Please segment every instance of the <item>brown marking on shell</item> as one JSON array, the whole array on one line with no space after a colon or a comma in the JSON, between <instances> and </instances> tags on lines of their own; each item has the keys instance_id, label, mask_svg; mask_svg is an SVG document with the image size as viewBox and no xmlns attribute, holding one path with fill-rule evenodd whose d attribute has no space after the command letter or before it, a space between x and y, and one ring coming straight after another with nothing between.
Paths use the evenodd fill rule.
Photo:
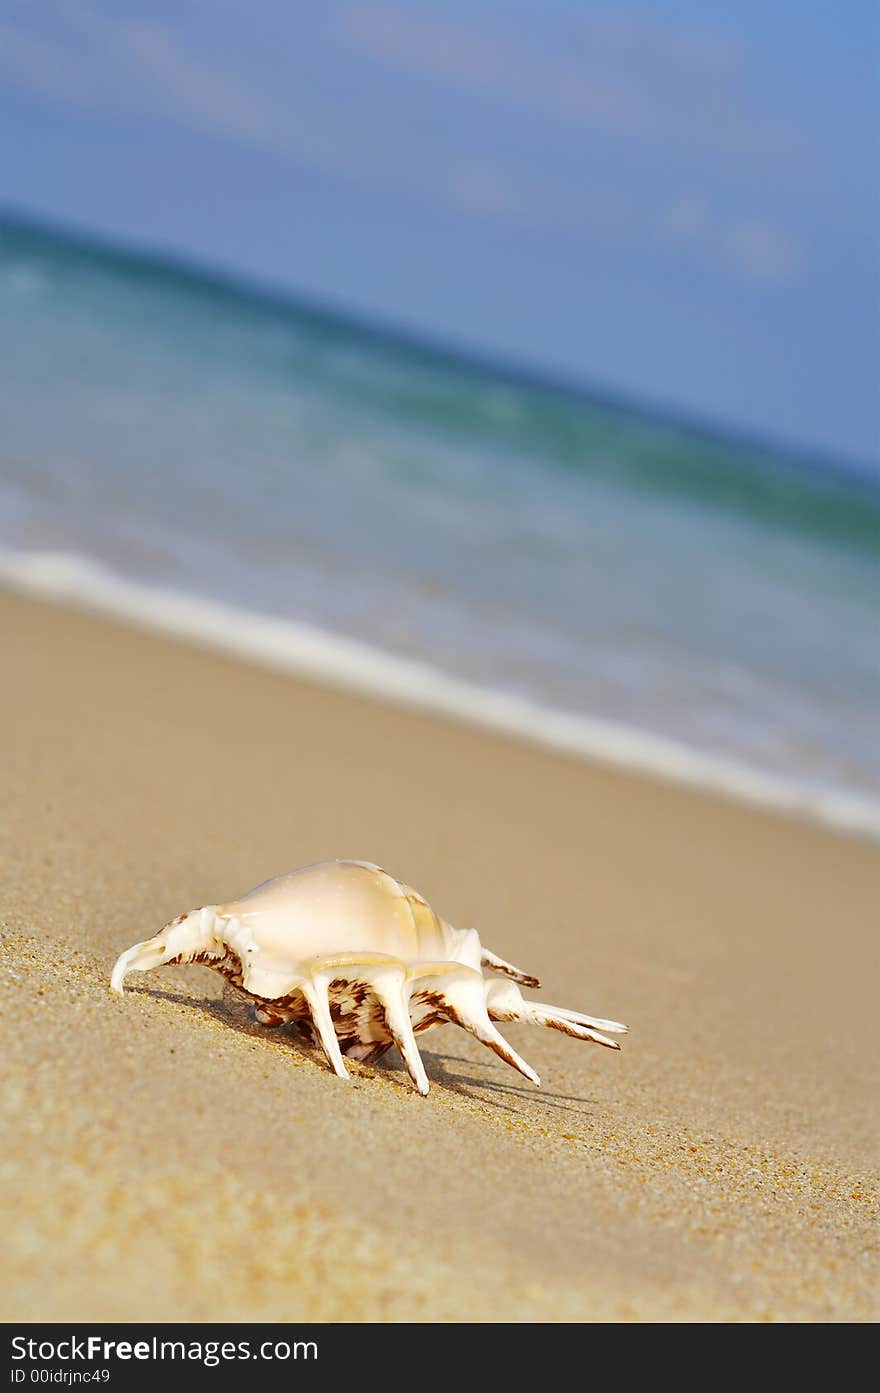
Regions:
<instances>
[{"instance_id":1,"label":"brown marking on shell","mask_svg":"<svg viewBox=\"0 0 880 1393\"><path fill-rule=\"evenodd\" d=\"M411 1003L428 1009L428 1014L413 1024L414 1033L420 1033L435 1025L444 1023L449 1018L448 1011L448 1004L442 995L429 989L424 989L412 994Z\"/></svg>"},{"instance_id":2,"label":"brown marking on shell","mask_svg":"<svg viewBox=\"0 0 880 1393\"><path fill-rule=\"evenodd\" d=\"M333 979L328 986L331 1017L343 1052L356 1044L367 1044L373 1041L385 1048L391 1041L391 1035L386 1026L383 1008L367 983L345 977Z\"/></svg>"},{"instance_id":3,"label":"brown marking on shell","mask_svg":"<svg viewBox=\"0 0 880 1393\"><path fill-rule=\"evenodd\" d=\"M207 953L199 955L194 961L214 968L218 971L234 986L242 988L244 968L239 956L227 948L223 956L216 958Z\"/></svg>"},{"instance_id":4,"label":"brown marking on shell","mask_svg":"<svg viewBox=\"0 0 880 1393\"><path fill-rule=\"evenodd\" d=\"M166 965L170 966L182 964L203 965L217 970L233 985L244 991L245 995L255 1000L262 1000L243 988L243 966L239 957L227 946L222 955L205 951L190 957L179 955L169 961Z\"/></svg>"},{"instance_id":5,"label":"brown marking on shell","mask_svg":"<svg viewBox=\"0 0 880 1393\"><path fill-rule=\"evenodd\" d=\"M433 1014L423 1018L418 1022L413 1024L413 1030L414 1034L422 1033L433 1026L445 1023L446 1019L445 1015Z\"/></svg>"},{"instance_id":6,"label":"brown marking on shell","mask_svg":"<svg viewBox=\"0 0 880 1393\"><path fill-rule=\"evenodd\" d=\"M421 1004L439 1009L445 1009L446 999L441 993L426 988L412 994L411 1000Z\"/></svg>"},{"instance_id":7,"label":"brown marking on shell","mask_svg":"<svg viewBox=\"0 0 880 1393\"><path fill-rule=\"evenodd\" d=\"M447 1004L446 1009L446 1019L450 1022L467 1029L462 1018L456 1009L451 1004Z\"/></svg>"},{"instance_id":8,"label":"brown marking on shell","mask_svg":"<svg viewBox=\"0 0 880 1393\"><path fill-rule=\"evenodd\" d=\"M373 1045L372 1050L361 1059L366 1063L376 1062L391 1047L393 1040L386 1023L384 1010L368 983L347 977L331 979L328 988L330 1015L343 1053L359 1045ZM211 967L273 1018L273 1023L293 1025L295 1030L307 1043L314 1044L317 1038L310 1022L310 1010L305 997L299 992L277 998L260 997L243 986L243 963L235 952L227 947L222 955L205 951L188 960L181 955L169 962L169 966L186 962ZM428 1013L412 1023L415 1034L454 1018L444 997L439 993L426 988L411 995L411 1006L426 1008ZM427 903L414 893L410 897L423 911Z\"/></svg>"},{"instance_id":9,"label":"brown marking on shell","mask_svg":"<svg viewBox=\"0 0 880 1393\"><path fill-rule=\"evenodd\" d=\"M264 1004L258 1003L255 1008L261 1018L259 1023L268 1027L279 1026L287 1023L288 1018L286 1013L275 1010Z\"/></svg>"}]
</instances>

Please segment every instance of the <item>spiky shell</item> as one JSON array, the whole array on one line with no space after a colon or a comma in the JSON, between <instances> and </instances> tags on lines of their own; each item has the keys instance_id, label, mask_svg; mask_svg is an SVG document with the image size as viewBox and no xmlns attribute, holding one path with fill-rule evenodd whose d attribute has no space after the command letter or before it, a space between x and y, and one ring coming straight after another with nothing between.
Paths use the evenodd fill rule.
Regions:
<instances>
[{"instance_id":1,"label":"spiky shell","mask_svg":"<svg viewBox=\"0 0 880 1393\"><path fill-rule=\"evenodd\" d=\"M458 930L441 919L421 895L377 866L366 862L340 860L315 864L269 880L237 900L188 912L171 921L160 933L121 954L114 968L110 984L121 993L126 972L175 963L199 962L214 967L257 1002L257 1019L268 1026L296 1022L305 1034L319 1042L337 1075L348 1077L342 1054L361 1059L377 1059L392 1043L397 1045L418 1092L428 1093L428 1083L414 1034L447 1020L464 1027L532 1081L539 1078L497 1030L494 1021L529 1021L618 1049L601 1031L624 1032L622 1025L524 999L515 982L537 987L539 981L482 947L475 929ZM505 982L483 978L483 967L507 977Z\"/></svg>"}]
</instances>

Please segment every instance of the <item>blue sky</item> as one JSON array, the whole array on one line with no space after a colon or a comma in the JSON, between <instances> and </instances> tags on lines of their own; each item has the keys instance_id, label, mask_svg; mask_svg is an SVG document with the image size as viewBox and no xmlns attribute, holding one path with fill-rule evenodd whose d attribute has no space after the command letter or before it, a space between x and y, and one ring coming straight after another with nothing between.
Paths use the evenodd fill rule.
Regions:
<instances>
[{"instance_id":1,"label":"blue sky","mask_svg":"<svg viewBox=\"0 0 880 1393\"><path fill-rule=\"evenodd\" d=\"M184 253L384 320L699 417L862 460L878 460L880 325L878 318L878 8L865 0L629 4L571 0L363 1L221 0L6 0L0 15L0 202L111 236Z\"/></svg>"}]
</instances>

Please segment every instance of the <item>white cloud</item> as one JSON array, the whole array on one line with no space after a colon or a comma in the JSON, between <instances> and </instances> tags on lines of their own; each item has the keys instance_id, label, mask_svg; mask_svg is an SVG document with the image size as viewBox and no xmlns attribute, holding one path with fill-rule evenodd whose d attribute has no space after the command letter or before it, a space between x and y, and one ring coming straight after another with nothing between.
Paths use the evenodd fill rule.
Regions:
<instances>
[{"instance_id":1,"label":"white cloud","mask_svg":"<svg viewBox=\"0 0 880 1393\"><path fill-rule=\"evenodd\" d=\"M330 104L292 92L272 93L233 60L219 61L191 51L171 27L152 21L115 20L81 5L64 14L69 34L57 34L54 39L38 38L24 26L0 25L0 69L16 85L57 103L101 112L113 119L129 118L164 122L258 146L288 158L349 173L370 170L364 133L345 127Z\"/></svg>"},{"instance_id":2,"label":"white cloud","mask_svg":"<svg viewBox=\"0 0 880 1393\"><path fill-rule=\"evenodd\" d=\"M282 156L352 178L389 181L460 208L473 215L509 223L536 223L534 211L542 206L541 191L518 171L489 156L443 150L438 158L427 158L422 137L408 129L389 129L369 113L332 109L301 92L270 95L236 72L188 55L165 27L141 24L124 32L124 45L142 80L148 82L165 111L171 110L189 125L267 148Z\"/></svg>"},{"instance_id":3,"label":"white cloud","mask_svg":"<svg viewBox=\"0 0 880 1393\"><path fill-rule=\"evenodd\" d=\"M661 211L656 224L657 235L662 242L691 251L697 248L721 260L746 279L766 282L785 282L797 275L803 264L803 253L793 236L777 221L765 215L722 216L713 211L705 194L691 191L672 199Z\"/></svg>"},{"instance_id":4,"label":"white cloud","mask_svg":"<svg viewBox=\"0 0 880 1393\"><path fill-rule=\"evenodd\" d=\"M474 20L461 21L425 7L399 7L381 2L350 5L340 16L340 37L384 64L514 104L521 109L644 147L687 150L720 159L770 164L783 157L790 162L801 147L798 133L784 122L756 111L754 100L746 100L748 81L746 56L738 41L675 28L668 22L592 17L586 11L573 23L568 52L555 52L513 34L510 25L491 28Z\"/></svg>"},{"instance_id":5,"label":"white cloud","mask_svg":"<svg viewBox=\"0 0 880 1393\"><path fill-rule=\"evenodd\" d=\"M402 187L418 197L509 228L608 238L654 235L671 248L700 248L743 276L769 283L794 276L802 262L801 252L785 229L765 215L719 218L699 189L687 189L663 206L651 208L651 196L591 182L523 158L512 148L501 151L488 141L465 141L440 129L393 121L393 105L382 113L361 94L341 103L306 83L267 82L257 64L225 46L213 52L207 40L196 47L170 24L133 19L72 0L59 11L52 41L24 23L0 25L0 71L41 98L104 113L107 118L167 123L170 129L190 129L265 150L281 161L317 168L351 180L372 180ZM743 55L728 44L615 19L580 23L580 41L569 56L540 54L504 34L489 34L436 12L365 3L343 11L342 39L380 60L514 103L523 111L539 110L578 125L608 128L619 136L642 138L646 124L658 139L666 139L688 105L658 115L652 105L672 84L711 104L713 92L738 80Z\"/></svg>"},{"instance_id":6,"label":"white cloud","mask_svg":"<svg viewBox=\"0 0 880 1393\"><path fill-rule=\"evenodd\" d=\"M156 22L131 22L118 26L112 36L113 46L145 85L155 92L166 112L172 111L195 125L248 141L276 144L283 138L284 123L278 121L279 114L265 95L234 73L222 70L188 54L170 30Z\"/></svg>"},{"instance_id":7,"label":"white cloud","mask_svg":"<svg viewBox=\"0 0 880 1393\"><path fill-rule=\"evenodd\" d=\"M190 126L322 166L350 163L344 156L344 144L329 111L307 111L301 99L286 98L266 90L257 80L226 62L220 63L190 52L170 28L152 21L121 24L109 36L115 53L122 58L165 116L172 115Z\"/></svg>"},{"instance_id":8,"label":"white cloud","mask_svg":"<svg viewBox=\"0 0 880 1393\"><path fill-rule=\"evenodd\" d=\"M100 97L83 78L78 66L60 44L44 39L22 27L3 22L0 26L0 70L12 85L42 97L83 106L100 105Z\"/></svg>"},{"instance_id":9,"label":"white cloud","mask_svg":"<svg viewBox=\"0 0 880 1393\"><path fill-rule=\"evenodd\" d=\"M700 240L706 235L710 227L710 216L707 199L702 195L697 193L685 193L676 198L661 210L658 222L658 232L661 240L673 243L688 243Z\"/></svg>"},{"instance_id":10,"label":"white cloud","mask_svg":"<svg viewBox=\"0 0 880 1393\"><path fill-rule=\"evenodd\" d=\"M749 277L760 281L775 282L788 280L798 271L802 260L800 250L791 235L779 224L761 215L736 218L726 231L723 242L724 251L735 267Z\"/></svg>"}]
</instances>

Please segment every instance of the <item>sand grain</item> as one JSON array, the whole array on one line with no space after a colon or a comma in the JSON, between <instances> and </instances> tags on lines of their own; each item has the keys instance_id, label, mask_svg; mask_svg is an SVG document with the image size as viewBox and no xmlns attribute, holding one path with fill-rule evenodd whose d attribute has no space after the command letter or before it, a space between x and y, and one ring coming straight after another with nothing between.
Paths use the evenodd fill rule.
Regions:
<instances>
[{"instance_id":1,"label":"sand grain","mask_svg":"<svg viewBox=\"0 0 880 1393\"><path fill-rule=\"evenodd\" d=\"M2 1214L5 1268L2 1319L871 1319L878 1315L876 912L880 850L811 826L530 749L480 732L280 677L109 623L3 595L0 604L4 679L0 691L4 762L0 984L3 1073ZM193 968L135 977L124 1001L106 989L115 954L182 909L231 896L283 869L333 855L378 860L420 888L452 922L476 924L491 947L544 976L544 998L628 1021L633 1028L620 1055L519 1026L510 1036L544 1078L538 1092L454 1028L426 1037L430 1098L412 1095L400 1067L359 1068L349 1086L335 1079L314 1052L252 1023L247 1004L210 972Z\"/></svg>"}]
</instances>

